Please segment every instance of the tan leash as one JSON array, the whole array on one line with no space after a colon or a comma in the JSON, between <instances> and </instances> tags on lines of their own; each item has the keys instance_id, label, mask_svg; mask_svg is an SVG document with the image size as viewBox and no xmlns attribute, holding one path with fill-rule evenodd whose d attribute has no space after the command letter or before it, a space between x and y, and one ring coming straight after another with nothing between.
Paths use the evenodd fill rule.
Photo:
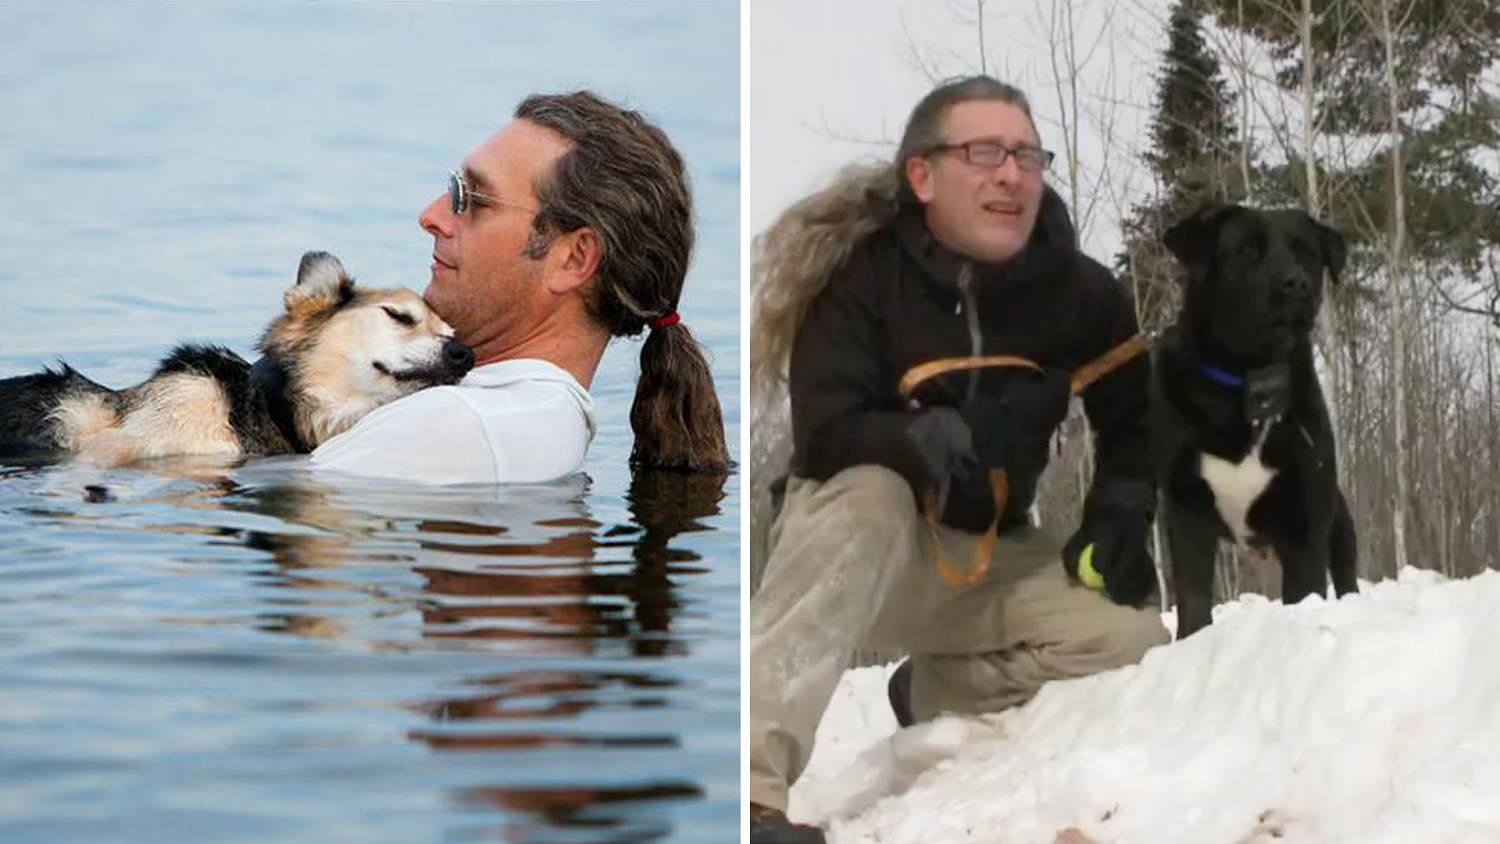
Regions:
<instances>
[{"instance_id":1,"label":"tan leash","mask_svg":"<svg viewBox=\"0 0 1500 844\"><path fill-rule=\"evenodd\" d=\"M1148 341L1145 335L1138 333L1075 371L1071 377L1071 391L1076 395L1100 378L1147 350Z\"/></svg>"},{"instance_id":2,"label":"tan leash","mask_svg":"<svg viewBox=\"0 0 1500 844\"><path fill-rule=\"evenodd\" d=\"M928 489L922 497L923 516L931 537L939 576L950 586L958 587L974 585L986 575L998 533L999 522L1008 501L1009 484L1004 468L990 468L988 477L997 516L973 548L967 573L959 570L944 555L937 527L939 514L936 489ZM918 386L931 378L951 372L993 367L1017 367L1043 371L1042 367L1031 359L1010 355L993 355L936 359L910 368L897 383L903 401L909 401ZM1070 378L1070 390L1075 396L1100 378L1132 359L1147 349L1147 338L1141 334L1136 334L1074 372Z\"/></svg>"},{"instance_id":3,"label":"tan leash","mask_svg":"<svg viewBox=\"0 0 1500 844\"><path fill-rule=\"evenodd\" d=\"M1009 367L1028 368L1041 373L1044 369L1036 362L1023 357L1011 355L989 355L935 359L912 367L903 375L898 384L898 389L903 401L909 400L917 387L931 378L951 372L993 367Z\"/></svg>"}]
</instances>

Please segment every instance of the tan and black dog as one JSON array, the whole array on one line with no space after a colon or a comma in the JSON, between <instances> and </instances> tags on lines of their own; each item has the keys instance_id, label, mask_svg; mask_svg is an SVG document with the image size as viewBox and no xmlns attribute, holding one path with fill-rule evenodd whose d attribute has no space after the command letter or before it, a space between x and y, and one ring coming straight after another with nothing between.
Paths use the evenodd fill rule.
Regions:
<instances>
[{"instance_id":1,"label":"tan and black dog","mask_svg":"<svg viewBox=\"0 0 1500 844\"><path fill-rule=\"evenodd\" d=\"M1343 236L1299 210L1258 211L1235 205L1208 205L1168 230L1163 241L1188 270L1182 308L1177 323L1163 335L1153 354L1151 436L1178 607L1179 639L1211 623L1215 554L1220 539L1274 550L1282 568L1284 603L1295 603L1311 593L1325 594L1330 573L1338 595L1356 591L1354 526L1337 480L1333 431L1314 367L1310 336L1322 299L1325 270L1336 283L1346 260Z\"/></svg>"},{"instance_id":2,"label":"tan and black dog","mask_svg":"<svg viewBox=\"0 0 1500 844\"><path fill-rule=\"evenodd\" d=\"M223 346L183 345L173 350L144 383L111 391L67 367L0 381L0 456L42 452L73 452L106 466L171 455L245 456L305 452L348 428L372 409L428 386L455 383L473 366L473 352L453 338L453 331L414 292L404 289L364 289L356 286L336 257L313 251L302 256L296 283L284 293L284 311L267 328L256 347L264 355L254 366Z\"/></svg>"}]
</instances>

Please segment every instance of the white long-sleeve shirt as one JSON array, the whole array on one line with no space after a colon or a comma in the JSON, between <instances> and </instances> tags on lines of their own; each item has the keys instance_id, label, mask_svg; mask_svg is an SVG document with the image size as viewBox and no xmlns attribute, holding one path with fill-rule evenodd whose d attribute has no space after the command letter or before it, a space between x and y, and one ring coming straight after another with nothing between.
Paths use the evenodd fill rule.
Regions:
<instances>
[{"instance_id":1,"label":"white long-sleeve shirt","mask_svg":"<svg viewBox=\"0 0 1500 844\"><path fill-rule=\"evenodd\" d=\"M591 395L569 373L554 364L540 359L513 359L473 368L458 385L429 388L372 411L347 431L324 442L310 455L314 469L440 484L491 483L531 483L553 480L579 471L596 429Z\"/></svg>"}]
</instances>

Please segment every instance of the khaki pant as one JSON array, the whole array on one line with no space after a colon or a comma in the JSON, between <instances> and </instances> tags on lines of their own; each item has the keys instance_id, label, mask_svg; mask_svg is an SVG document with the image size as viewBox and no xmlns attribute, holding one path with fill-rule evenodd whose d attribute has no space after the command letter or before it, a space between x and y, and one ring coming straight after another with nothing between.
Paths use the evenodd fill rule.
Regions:
<instances>
[{"instance_id":1,"label":"khaki pant","mask_svg":"<svg viewBox=\"0 0 1500 844\"><path fill-rule=\"evenodd\" d=\"M931 555L931 542L907 481L888 469L872 465L849 468L824 483L792 478L780 516L771 529L770 556L760 590L751 598L749 792L751 801L784 811L788 790L810 758L816 727L842 673L857 649L898 648L912 654L912 710L920 721L944 712L974 713L995 711L1026 702L1047 680L1083 676L1138 661L1147 649L1170 640L1155 610L1116 606L1097 592L1069 583L1060 561L1060 544L1036 529L1018 529L998 538L987 578L969 588L950 587L940 579ZM975 537L939 528L946 555L956 566L967 567Z\"/></svg>"}]
</instances>

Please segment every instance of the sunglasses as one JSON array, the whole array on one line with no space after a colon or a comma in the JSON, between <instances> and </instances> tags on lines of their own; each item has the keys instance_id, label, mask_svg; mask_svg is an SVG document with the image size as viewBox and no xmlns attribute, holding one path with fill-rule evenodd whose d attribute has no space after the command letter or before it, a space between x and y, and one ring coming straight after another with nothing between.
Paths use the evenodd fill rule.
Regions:
<instances>
[{"instance_id":1,"label":"sunglasses","mask_svg":"<svg viewBox=\"0 0 1500 844\"><path fill-rule=\"evenodd\" d=\"M533 206L474 191L469 185L462 174L455 170L450 170L448 188L451 210L456 215L462 215L475 205L509 207L534 212L538 209Z\"/></svg>"}]
</instances>

